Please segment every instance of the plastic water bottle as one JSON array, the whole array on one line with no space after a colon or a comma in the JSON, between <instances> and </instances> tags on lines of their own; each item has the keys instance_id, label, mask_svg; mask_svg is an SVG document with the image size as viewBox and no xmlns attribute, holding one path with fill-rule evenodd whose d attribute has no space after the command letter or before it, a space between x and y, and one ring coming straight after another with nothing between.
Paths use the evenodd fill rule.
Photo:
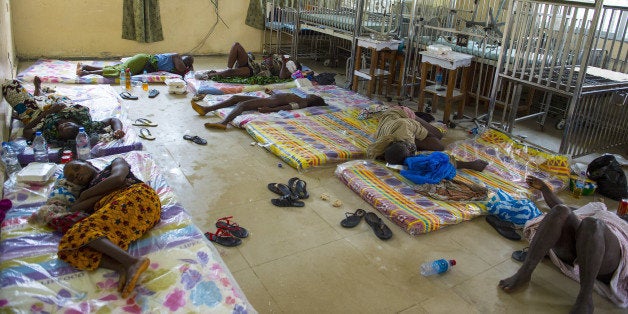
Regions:
<instances>
[{"instance_id":1,"label":"plastic water bottle","mask_svg":"<svg viewBox=\"0 0 628 314\"><path fill-rule=\"evenodd\" d=\"M437 71L435 80L436 84L436 89L438 89L442 87L443 76L442 69L439 68Z\"/></svg>"},{"instance_id":2,"label":"plastic water bottle","mask_svg":"<svg viewBox=\"0 0 628 314\"><path fill-rule=\"evenodd\" d=\"M126 68L125 71L125 86L128 91L132 90L131 73L129 68Z\"/></svg>"},{"instance_id":3,"label":"plastic water bottle","mask_svg":"<svg viewBox=\"0 0 628 314\"><path fill-rule=\"evenodd\" d=\"M91 150L90 140L88 135L85 131L84 127L80 127L79 132L76 137L76 154L77 152L76 158L80 160L86 160L90 158L90 154Z\"/></svg>"},{"instance_id":4,"label":"plastic water bottle","mask_svg":"<svg viewBox=\"0 0 628 314\"><path fill-rule=\"evenodd\" d=\"M32 144L32 148L34 153L34 159L36 162L40 162L45 163L49 162L48 153L48 146L46 141L44 137L43 136L41 131L37 131L34 139Z\"/></svg>"},{"instance_id":5,"label":"plastic water bottle","mask_svg":"<svg viewBox=\"0 0 628 314\"><path fill-rule=\"evenodd\" d=\"M424 276L428 276L436 274L440 274L448 271L450 267L456 265L456 261L454 260L439 259L429 262L425 263L420 266L420 273Z\"/></svg>"},{"instance_id":6,"label":"plastic water bottle","mask_svg":"<svg viewBox=\"0 0 628 314\"><path fill-rule=\"evenodd\" d=\"M21 165L19 163L17 156L17 152L13 149L9 143L3 141L2 146L2 159L5 165L5 169L8 177L13 173L18 172L22 169Z\"/></svg>"},{"instance_id":7,"label":"plastic water bottle","mask_svg":"<svg viewBox=\"0 0 628 314\"><path fill-rule=\"evenodd\" d=\"M144 70L142 80L142 88L144 91L148 91L149 88L147 76L147 72L148 71Z\"/></svg>"},{"instance_id":8,"label":"plastic water bottle","mask_svg":"<svg viewBox=\"0 0 628 314\"><path fill-rule=\"evenodd\" d=\"M121 70L120 73L120 77L119 79L121 88L124 89L126 88L126 78L124 70Z\"/></svg>"}]
</instances>

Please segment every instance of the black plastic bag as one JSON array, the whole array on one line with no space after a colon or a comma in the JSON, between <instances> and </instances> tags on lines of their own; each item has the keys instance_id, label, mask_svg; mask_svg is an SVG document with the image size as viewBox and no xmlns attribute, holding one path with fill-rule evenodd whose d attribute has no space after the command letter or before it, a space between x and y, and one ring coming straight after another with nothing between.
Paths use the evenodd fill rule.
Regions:
<instances>
[{"instance_id":1,"label":"black plastic bag","mask_svg":"<svg viewBox=\"0 0 628 314\"><path fill-rule=\"evenodd\" d=\"M628 197L628 185L626 176L622 168L613 155L604 155L595 159L588 165L587 172L589 179L596 181L597 185L597 192L602 195L617 201Z\"/></svg>"}]
</instances>

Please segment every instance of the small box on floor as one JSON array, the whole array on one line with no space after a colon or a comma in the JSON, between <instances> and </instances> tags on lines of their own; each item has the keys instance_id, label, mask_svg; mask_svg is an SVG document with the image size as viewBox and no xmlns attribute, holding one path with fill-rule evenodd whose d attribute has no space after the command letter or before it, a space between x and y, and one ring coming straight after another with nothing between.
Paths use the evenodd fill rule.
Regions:
<instances>
[{"instance_id":1,"label":"small box on floor","mask_svg":"<svg viewBox=\"0 0 628 314\"><path fill-rule=\"evenodd\" d=\"M174 79L167 79L166 78L165 83L168 87L168 92L174 94L184 94L187 92L186 87L186 83L182 79L176 78L172 78Z\"/></svg>"},{"instance_id":2,"label":"small box on floor","mask_svg":"<svg viewBox=\"0 0 628 314\"><path fill-rule=\"evenodd\" d=\"M44 183L48 181L55 172L55 164L49 163L31 162L17 174L17 179L19 182L36 183Z\"/></svg>"}]
</instances>

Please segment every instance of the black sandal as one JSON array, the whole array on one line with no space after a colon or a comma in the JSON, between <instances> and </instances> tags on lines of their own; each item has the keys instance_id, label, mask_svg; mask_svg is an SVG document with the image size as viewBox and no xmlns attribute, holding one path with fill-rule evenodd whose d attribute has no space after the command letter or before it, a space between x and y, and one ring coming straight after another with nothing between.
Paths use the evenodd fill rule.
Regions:
<instances>
[{"instance_id":1,"label":"black sandal","mask_svg":"<svg viewBox=\"0 0 628 314\"><path fill-rule=\"evenodd\" d=\"M278 195L282 196L291 195L292 193L290 189L287 185L280 183L270 183L266 186L270 191Z\"/></svg>"},{"instance_id":2,"label":"black sandal","mask_svg":"<svg viewBox=\"0 0 628 314\"><path fill-rule=\"evenodd\" d=\"M528 251L529 247L527 247L521 250L514 251L511 256L514 260L521 262L524 262L527 256Z\"/></svg>"},{"instance_id":3,"label":"black sandal","mask_svg":"<svg viewBox=\"0 0 628 314\"><path fill-rule=\"evenodd\" d=\"M191 141L199 145L206 145L207 143L208 142L204 139L200 137L195 135L196 136L187 135L187 134L183 136L183 139Z\"/></svg>"},{"instance_id":4,"label":"black sandal","mask_svg":"<svg viewBox=\"0 0 628 314\"><path fill-rule=\"evenodd\" d=\"M227 216L229 217L224 217L217 220L215 224L217 228L222 229L229 231L232 235L238 238L244 238L248 237L249 233L248 230L240 226L236 223L229 220L234 217L232 216Z\"/></svg>"},{"instance_id":5,"label":"black sandal","mask_svg":"<svg viewBox=\"0 0 628 314\"><path fill-rule=\"evenodd\" d=\"M293 195L295 195L300 199L305 199L309 198L309 194L306 188L307 185L305 181L302 180L297 177L294 177L290 179L289 178L288 185Z\"/></svg>"},{"instance_id":6,"label":"black sandal","mask_svg":"<svg viewBox=\"0 0 628 314\"><path fill-rule=\"evenodd\" d=\"M369 212L364 215L365 220L372 228L376 236L381 239L384 240L390 239L392 236L392 232L375 213Z\"/></svg>"},{"instance_id":7,"label":"black sandal","mask_svg":"<svg viewBox=\"0 0 628 314\"><path fill-rule=\"evenodd\" d=\"M220 228L219 227L215 233L206 232L204 235L207 239L211 241L227 247L232 247L240 245L242 243L241 239L233 236L229 231Z\"/></svg>"},{"instance_id":8,"label":"black sandal","mask_svg":"<svg viewBox=\"0 0 628 314\"><path fill-rule=\"evenodd\" d=\"M345 213L346 217L345 219L344 219L340 222L341 226L345 227L346 228L352 228L358 225L360 222L362 218L366 213L363 209L358 209L353 213L347 212Z\"/></svg>"},{"instance_id":9,"label":"black sandal","mask_svg":"<svg viewBox=\"0 0 628 314\"><path fill-rule=\"evenodd\" d=\"M277 199L271 199L271 203L276 206L281 207L304 207L304 202L298 200L298 198L292 195L285 195Z\"/></svg>"}]
</instances>

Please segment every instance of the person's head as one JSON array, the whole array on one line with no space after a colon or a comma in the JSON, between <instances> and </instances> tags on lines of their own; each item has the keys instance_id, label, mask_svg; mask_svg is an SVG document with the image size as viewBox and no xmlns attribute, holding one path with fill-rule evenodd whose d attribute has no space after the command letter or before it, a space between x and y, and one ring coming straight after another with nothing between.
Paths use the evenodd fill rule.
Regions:
<instances>
[{"instance_id":1,"label":"person's head","mask_svg":"<svg viewBox=\"0 0 628 314\"><path fill-rule=\"evenodd\" d=\"M75 139L78 133L79 129L79 125L73 122L69 121L58 124L58 127L57 125L58 136L60 140L71 140Z\"/></svg>"},{"instance_id":2,"label":"person's head","mask_svg":"<svg viewBox=\"0 0 628 314\"><path fill-rule=\"evenodd\" d=\"M87 186L96 175L97 175L98 171L94 166L89 163L85 161L79 160L73 160L64 165L64 171L63 169L64 176L67 181L76 185Z\"/></svg>"},{"instance_id":3,"label":"person's head","mask_svg":"<svg viewBox=\"0 0 628 314\"><path fill-rule=\"evenodd\" d=\"M310 94L308 94L306 98L307 100L308 106L327 106L327 105L322 97L316 95Z\"/></svg>"},{"instance_id":4,"label":"person's head","mask_svg":"<svg viewBox=\"0 0 628 314\"><path fill-rule=\"evenodd\" d=\"M193 56L189 55L183 55L181 59L184 64L188 69L192 69L193 67L194 60Z\"/></svg>"},{"instance_id":5,"label":"person's head","mask_svg":"<svg viewBox=\"0 0 628 314\"><path fill-rule=\"evenodd\" d=\"M413 143L401 142L392 142L386 149L384 153L384 159L388 164L402 165L407 157L413 156L416 152L416 147Z\"/></svg>"}]
</instances>

